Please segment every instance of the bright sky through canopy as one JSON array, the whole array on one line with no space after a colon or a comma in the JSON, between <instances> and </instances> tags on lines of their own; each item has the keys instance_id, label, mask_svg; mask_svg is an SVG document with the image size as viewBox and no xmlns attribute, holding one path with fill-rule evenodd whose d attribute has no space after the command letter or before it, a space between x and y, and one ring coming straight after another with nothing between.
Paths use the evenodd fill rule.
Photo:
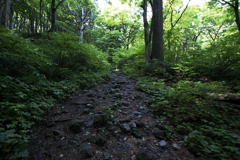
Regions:
<instances>
[{"instance_id":1,"label":"bright sky through canopy","mask_svg":"<svg viewBox=\"0 0 240 160\"><path fill-rule=\"evenodd\" d=\"M204 3L205 2L210 0L191 0L190 5L203 5ZM105 8L109 6L106 2L105 0L98 0L98 3L99 7L103 9L104 8ZM120 6L121 8L121 2L120 4L119 0L114 0L114 3L111 4L115 6ZM189 0L183 0L183 3L186 5L187 4Z\"/></svg>"}]
</instances>

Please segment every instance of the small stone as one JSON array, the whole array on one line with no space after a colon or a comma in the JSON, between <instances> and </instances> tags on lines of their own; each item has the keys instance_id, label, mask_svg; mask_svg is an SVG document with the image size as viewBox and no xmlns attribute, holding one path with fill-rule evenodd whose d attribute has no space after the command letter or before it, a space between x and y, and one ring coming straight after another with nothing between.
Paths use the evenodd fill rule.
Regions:
<instances>
[{"instance_id":1,"label":"small stone","mask_svg":"<svg viewBox=\"0 0 240 160\"><path fill-rule=\"evenodd\" d=\"M131 130L129 125L126 123L125 123L120 126L122 131L126 133L129 132L131 131L129 130Z\"/></svg>"},{"instance_id":2,"label":"small stone","mask_svg":"<svg viewBox=\"0 0 240 160\"><path fill-rule=\"evenodd\" d=\"M95 144L100 145L98 146L102 146L108 141L103 137L102 136L98 138Z\"/></svg>"},{"instance_id":3,"label":"small stone","mask_svg":"<svg viewBox=\"0 0 240 160\"><path fill-rule=\"evenodd\" d=\"M163 140L162 139L159 143L159 146L163 147L167 145L167 142Z\"/></svg>"},{"instance_id":4,"label":"small stone","mask_svg":"<svg viewBox=\"0 0 240 160\"><path fill-rule=\"evenodd\" d=\"M95 94L94 93L90 93L86 96L91 97L95 97Z\"/></svg>"},{"instance_id":5,"label":"small stone","mask_svg":"<svg viewBox=\"0 0 240 160\"><path fill-rule=\"evenodd\" d=\"M86 104L87 108L88 107L92 106L92 104Z\"/></svg>"},{"instance_id":6,"label":"small stone","mask_svg":"<svg viewBox=\"0 0 240 160\"><path fill-rule=\"evenodd\" d=\"M173 144L173 148L177 150L181 148L175 143Z\"/></svg>"},{"instance_id":7,"label":"small stone","mask_svg":"<svg viewBox=\"0 0 240 160\"><path fill-rule=\"evenodd\" d=\"M158 125L158 128L161 130L166 130L166 125Z\"/></svg>"},{"instance_id":8,"label":"small stone","mask_svg":"<svg viewBox=\"0 0 240 160\"><path fill-rule=\"evenodd\" d=\"M142 118L142 116L140 115L138 115L138 118Z\"/></svg>"},{"instance_id":9,"label":"small stone","mask_svg":"<svg viewBox=\"0 0 240 160\"><path fill-rule=\"evenodd\" d=\"M136 155L132 155L134 156L131 156L131 160L137 160L137 156Z\"/></svg>"},{"instance_id":10,"label":"small stone","mask_svg":"<svg viewBox=\"0 0 240 160\"><path fill-rule=\"evenodd\" d=\"M86 114L85 115L90 113L89 109L84 109L82 114Z\"/></svg>"},{"instance_id":11,"label":"small stone","mask_svg":"<svg viewBox=\"0 0 240 160\"><path fill-rule=\"evenodd\" d=\"M143 114L141 112L135 111L131 113L135 115L137 116Z\"/></svg>"},{"instance_id":12,"label":"small stone","mask_svg":"<svg viewBox=\"0 0 240 160\"><path fill-rule=\"evenodd\" d=\"M104 125L107 121L107 117L103 114L97 114L96 116L95 114L94 123L100 125Z\"/></svg>"},{"instance_id":13,"label":"small stone","mask_svg":"<svg viewBox=\"0 0 240 160\"><path fill-rule=\"evenodd\" d=\"M145 127L145 124L144 123L140 121L137 121L135 122L137 127L141 127L139 128Z\"/></svg>"},{"instance_id":14,"label":"small stone","mask_svg":"<svg viewBox=\"0 0 240 160\"><path fill-rule=\"evenodd\" d=\"M166 134L166 132L164 131L155 131L154 134L155 137L160 139L165 138Z\"/></svg>"},{"instance_id":15,"label":"small stone","mask_svg":"<svg viewBox=\"0 0 240 160\"><path fill-rule=\"evenodd\" d=\"M89 127L93 125L95 123L93 122L95 121L91 120L87 122L86 127Z\"/></svg>"},{"instance_id":16,"label":"small stone","mask_svg":"<svg viewBox=\"0 0 240 160\"><path fill-rule=\"evenodd\" d=\"M131 128L136 128L136 123L132 121L129 123L128 123Z\"/></svg>"},{"instance_id":17,"label":"small stone","mask_svg":"<svg viewBox=\"0 0 240 160\"><path fill-rule=\"evenodd\" d=\"M54 130L50 133L52 133L52 135L57 136L62 136L62 137L66 134L62 131L58 130Z\"/></svg>"},{"instance_id":18,"label":"small stone","mask_svg":"<svg viewBox=\"0 0 240 160\"><path fill-rule=\"evenodd\" d=\"M83 143L79 145L78 144L77 149L81 151L87 149L91 148L89 147L91 146L87 143Z\"/></svg>"},{"instance_id":19,"label":"small stone","mask_svg":"<svg viewBox=\"0 0 240 160\"><path fill-rule=\"evenodd\" d=\"M139 130L135 129L132 131L132 135L136 138L141 138L142 136L142 135Z\"/></svg>"},{"instance_id":20,"label":"small stone","mask_svg":"<svg viewBox=\"0 0 240 160\"><path fill-rule=\"evenodd\" d=\"M120 123L129 122L132 120L130 119L132 118L128 117L125 119L119 119L119 121Z\"/></svg>"},{"instance_id":21,"label":"small stone","mask_svg":"<svg viewBox=\"0 0 240 160\"><path fill-rule=\"evenodd\" d=\"M123 137L125 138L122 140L126 141L127 139L127 137Z\"/></svg>"},{"instance_id":22,"label":"small stone","mask_svg":"<svg viewBox=\"0 0 240 160\"><path fill-rule=\"evenodd\" d=\"M140 106L139 109L142 110L145 108L142 106Z\"/></svg>"},{"instance_id":23,"label":"small stone","mask_svg":"<svg viewBox=\"0 0 240 160\"><path fill-rule=\"evenodd\" d=\"M148 160L147 154L145 153L140 153L137 155L137 159L142 160Z\"/></svg>"},{"instance_id":24,"label":"small stone","mask_svg":"<svg viewBox=\"0 0 240 160\"><path fill-rule=\"evenodd\" d=\"M72 120L72 118L70 117L62 117L54 121L57 122L63 122Z\"/></svg>"},{"instance_id":25,"label":"small stone","mask_svg":"<svg viewBox=\"0 0 240 160\"><path fill-rule=\"evenodd\" d=\"M82 131L81 127L83 126L84 122L81 120L76 120L72 122L70 126L70 130L75 133L78 134L76 133L81 133Z\"/></svg>"},{"instance_id":26,"label":"small stone","mask_svg":"<svg viewBox=\"0 0 240 160\"><path fill-rule=\"evenodd\" d=\"M47 127L50 128L57 125L56 124L55 122L49 122L51 123L47 124Z\"/></svg>"},{"instance_id":27,"label":"small stone","mask_svg":"<svg viewBox=\"0 0 240 160\"><path fill-rule=\"evenodd\" d=\"M83 150L82 153L82 157L85 158L93 158L94 157L94 153L89 149L85 149L87 150Z\"/></svg>"},{"instance_id":28,"label":"small stone","mask_svg":"<svg viewBox=\"0 0 240 160\"><path fill-rule=\"evenodd\" d=\"M90 137L86 140L91 143L96 143L97 142L97 138L94 136Z\"/></svg>"},{"instance_id":29,"label":"small stone","mask_svg":"<svg viewBox=\"0 0 240 160\"><path fill-rule=\"evenodd\" d=\"M61 113L69 113L69 111L65 109L61 111L63 112Z\"/></svg>"}]
</instances>

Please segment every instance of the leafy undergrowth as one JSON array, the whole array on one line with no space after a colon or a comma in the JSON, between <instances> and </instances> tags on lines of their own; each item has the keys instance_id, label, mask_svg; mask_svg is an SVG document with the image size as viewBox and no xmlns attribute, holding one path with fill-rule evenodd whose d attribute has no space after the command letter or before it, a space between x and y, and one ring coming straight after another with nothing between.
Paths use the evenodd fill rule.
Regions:
<instances>
[{"instance_id":1,"label":"leafy undergrowth","mask_svg":"<svg viewBox=\"0 0 240 160\"><path fill-rule=\"evenodd\" d=\"M0 27L0 108L0 151L1 149L0 159L16 159L28 155L27 147L28 135L31 131L34 123L40 120L42 115L45 113L59 101L67 98L73 93L80 89L88 88L104 81L110 77L110 66L106 61L103 54L92 45L88 44L82 44L78 43L78 36L68 33L54 33L45 35L46 39L24 39L13 32L7 29Z\"/></svg>"},{"instance_id":2,"label":"leafy undergrowth","mask_svg":"<svg viewBox=\"0 0 240 160\"><path fill-rule=\"evenodd\" d=\"M27 134L31 132L31 129L35 122L40 120L42 115L48 111L57 101L62 100L69 97L72 93L77 91L80 88L87 88L97 84L104 81L109 78L109 74L102 72L104 73L90 73L84 74L82 73L78 75L76 74L71 76L71 79L69 78L60 82L50 81L41 77L34 77L40 80L35 84L29 84L26 82L17 78L6 76L0 76L0 83L1 95L0 108L1 112L0 113L1 118L0 121L0 144L1 154L0 159L15 159L19 157L24 157L28 155L27 146L28 138Z\"/></svg>"},{"instance_id":3,"label":"leafy undergrowth","mask_svg":"<svg viewBox=\"0 0 240 160\"><path fill-rule=\"evenodd\" d=\"M195 82L183 80L178 82L171 87L165 85L165 83L161 80L153 79L149 78L140 78L137 84L137 89L148 93L150 96L149 102L152 110L158 113L160 122L166 120L171 122L168 128L172 128L171 132L185 136L185 140L188 145L189 150L198 156L216 159L240 159L240 110L240 106L224 102L220 102L214 101L206 97L206 92L223 93L229 92L222 82L208 82L210 83Z\"/></svg>"}]
</instances>

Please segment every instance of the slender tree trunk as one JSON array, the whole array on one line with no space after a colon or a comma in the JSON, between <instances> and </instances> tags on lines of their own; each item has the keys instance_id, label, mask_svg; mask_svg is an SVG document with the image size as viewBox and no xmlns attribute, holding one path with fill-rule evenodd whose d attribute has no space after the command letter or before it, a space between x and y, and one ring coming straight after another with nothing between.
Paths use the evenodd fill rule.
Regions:
<instances>
[{"instance_id":1,"label":"slender tree trunk","mask_svg":"<svg viewBox=\"0 0 240 160\"><path fill-rule=\"evenodd\" d=\"M143 0L143 6L142 4L143 12L143 16L144 28L144 32L145 48L145 55L146 65L148 65L150 60L150 49L149 34L149 26L147 18L147 0Z\"/></svg>"},{"instance_id":2,"label":"slender tree trunk","mask_svg":"<svg viewBox=\"0 0 240 160\"><path fill-rule=\"evenodd\" d=\"M9 22L10 8L11 0L5 0L4 10L5 8L4 12L5 11L4 15L5 13L4 25L7 29L9 26Z\"/></svg>"},{"instance_id":3,"label":"slender tree trunk","mask_svg":"<svg viewBox=\"0 0 240 160\"><path fill-rule=\"evenodd\" d=\"M2 25L2 17L3 13L2 15L3 11L3 5L2 0L0 0L0 25Z\"/></svg>"},{"instance_id":4,"label":"slender tree trunk","mask_svg":"<svg viewBox=\"0 0 240 160\"><path fill-rule=\"evenodd\" d=\"M83 37L84 31L83 33L84 27L84 22L83 22L85 14L83 7L81 10L81 20L79 22L79 34L80 40L79 38L79 43L82 43L83 41Z\"/></svg>"},{"instance_id":5,"label":"slender tree trunk","mask_svg":"<svg viewBox=\"0 0 240 160\"><path fill-rule=\"evenodd\" d=\"M238 0L235 0L235 5L234 9L236 20L235 19L237 26L239 33L240 31L240 17L238 9L239 11L239 4Z\"/></svg>"},{"instance_id":6,"label":"slender tree trunk","mask_svg":"<svg viewBox=\"0 0 240 160\"><path fill-rule=\"evenodd\" d=\"M162 0L153 0L153 19L152 17L153 25L153 35L152 46L152 50L151 59L156 59L160 61L164 61L164 57L163 40L163 15Z\"/></svg>"},{"instance_id":7,"label":"slender tree trunk","mask_svg":"<svg viewBox=\"0 0 240 160\"><path fill-rule=\"evenodd\" d=\"M39 22L40 34L42 31L42 8L43 0L40 0L39 5L40 9L39 16Z\"/></svg>"},{"instance_id":8,"label":"slender tree trunk","mask_svg":"<svg viewBox=\"0 0 240 160\"><path fill-rule=\"evenodd\" d=\"M49 31L50 32L54 32L56 27L55 27L56 13L57 9L60 5L61 4L65 1L63 0L62 0L58 3L56 7L55 6L55 0L52 0L51 7L51 27Z\"/></svg>"}]
</instances>

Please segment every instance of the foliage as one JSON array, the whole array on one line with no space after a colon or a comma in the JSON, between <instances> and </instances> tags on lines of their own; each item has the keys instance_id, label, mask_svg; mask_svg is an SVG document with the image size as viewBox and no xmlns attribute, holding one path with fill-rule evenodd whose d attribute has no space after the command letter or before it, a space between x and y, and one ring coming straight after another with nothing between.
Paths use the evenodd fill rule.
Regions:
<instances>
[{"instance_id":1,"label":"foliage","mask_svg":"<svg viewBox=\"0 0 240 160\"><path fill-rule=\"evenodd\" d=\"M239 133L239 118L240 114L239 110L235 109L238 106L236 106L222 102L214 102L206 97L206 92L224 93L229 91L223 82L210 82L206 83L187 81L186 80L180 81L173 85L173 87L166 86L162 80L147 78L140 78L137 84L137 89L146 92L150 95L149 102L153 111L157 111L161 120L169 120L177 133L182 134L186 136L186 141L189 145L189 150L198 155L220 159L239 159L239 141L237 133Z\"/></svg>"},{"instance_id":2,"label":"foliage","mask_svg":"<svg viewBox=\"0 0 240 160\"><path fill-rule=\"evenodd\" d=\"M26 156L28 155L27 144L29 138L28 135L32 130L33 125L38 121L41 120L41 116L45 113L59 101L66 99L73 93L80 89L88 88L105 81L110 78L110 70L109 65L101 52L91 45L87 44L79 44L76 36L65 34L67 33L53 33L47 40L45 35L43 39L34 40L34 44L1 27L0 44L0 52L1 50L0 60L5 63L0 64L3 69L0 75L0 118L0 148L2 152L0 156L0 159L15 159Z\"/></svg>"}]
</instances>

